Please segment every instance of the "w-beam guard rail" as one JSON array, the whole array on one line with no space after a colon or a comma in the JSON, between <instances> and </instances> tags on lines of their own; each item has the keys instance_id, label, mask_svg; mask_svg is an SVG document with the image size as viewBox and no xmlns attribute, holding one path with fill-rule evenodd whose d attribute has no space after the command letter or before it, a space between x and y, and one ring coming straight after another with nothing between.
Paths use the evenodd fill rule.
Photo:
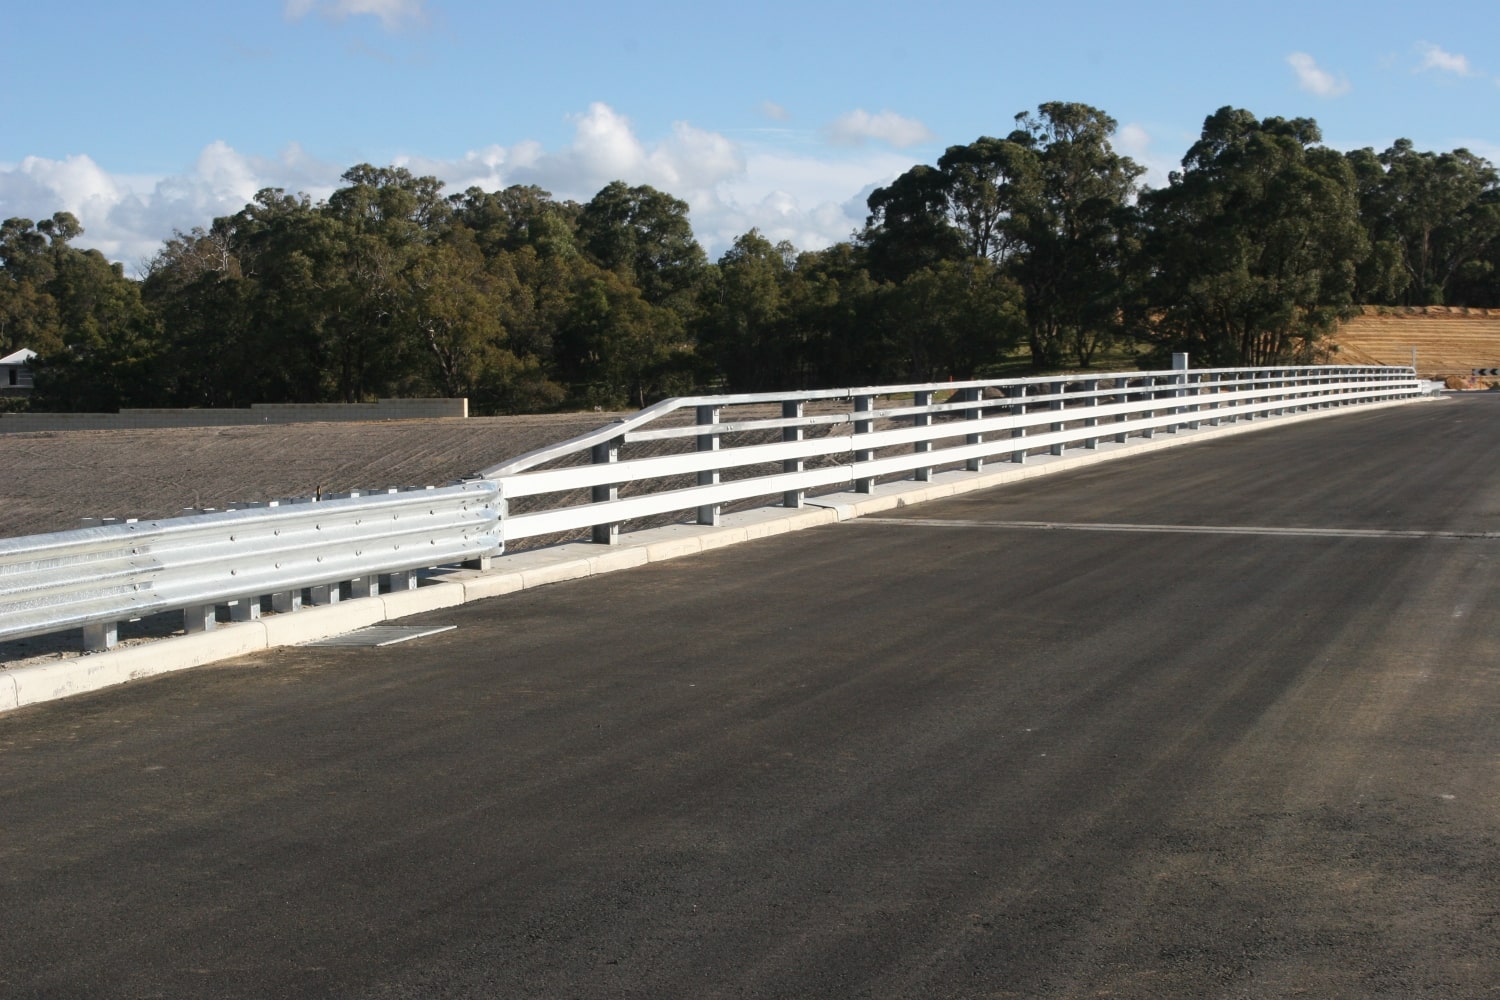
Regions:
<instances>
[{"instance_id":1,"label":"w-beam guard rail","mask_svg":"<svg viewBox=\"0 0 1500 1000\"><path fill-rule=\"evenodd\" d=\"M339 585L347 582L359 597L378 591L378 577L487 558L500 549L499 522L501 503L494 483L478 481L451 486L87 528L0 540L0 640L23 638L84 627L86 647L105 648L112 645L117 622L163 611L183 610L189 632L213 627L215 606L232 602L247 617L258 617L261 598L270 595L284 611L300 606L302 589L321 590L327 603L337 599Z\"/></svg>"}]
</instances>

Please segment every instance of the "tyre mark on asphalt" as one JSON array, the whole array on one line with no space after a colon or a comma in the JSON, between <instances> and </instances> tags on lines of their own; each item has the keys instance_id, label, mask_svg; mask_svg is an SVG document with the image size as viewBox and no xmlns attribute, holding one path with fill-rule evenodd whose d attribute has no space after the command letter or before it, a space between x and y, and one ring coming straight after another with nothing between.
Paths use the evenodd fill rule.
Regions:
<instances>
[{"instance_id":1,"label":"tyre mark on asphalt","mask_svg":"<svg viewBox=\"0 0 1500 1000\"><path fill-rule=\"evenodd\" d=\"M1002 521L985 520L860 517L844 523L861 524L899 525L918 527L957 527L1001 529L1231 535L1332 538L1457 539L1500 540L1500 532L1391 529L1288 528L1265 526L1235 526L1029 521L1014 520Z\"/></svg>"}]
</instances>

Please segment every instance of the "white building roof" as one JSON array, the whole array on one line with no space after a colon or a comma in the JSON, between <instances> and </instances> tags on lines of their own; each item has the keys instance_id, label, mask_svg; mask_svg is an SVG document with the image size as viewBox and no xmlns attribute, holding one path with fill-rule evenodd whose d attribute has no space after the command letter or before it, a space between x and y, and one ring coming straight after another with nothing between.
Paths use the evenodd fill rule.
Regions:
<instances>
[{"instance_id":1,"label":"white building roof","mask_svg":"<svg viewBox=\"0 0 1500 1000\"><path fill-rule=\"evenodd\" d=\"M24 365L37 356L36 352L29 349L24 348L4 357L0 357L0 365L6 364L15 365Z\"/></svg>"}]
</instances>

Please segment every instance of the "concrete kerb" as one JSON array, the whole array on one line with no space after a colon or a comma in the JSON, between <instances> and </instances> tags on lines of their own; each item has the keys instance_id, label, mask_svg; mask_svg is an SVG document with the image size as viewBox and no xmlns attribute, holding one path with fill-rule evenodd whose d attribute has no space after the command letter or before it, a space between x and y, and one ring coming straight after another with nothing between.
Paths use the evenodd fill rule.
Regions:
<instances>
[{"instance_id":1,"label":"concrete kerb","mask_svg":"<svg viewBox=\"0 0 1500 1000\"><path fill-rule=\"evenodd\" d=\"M273 647L305 643L406 616L500 596L535 587L612 572L911 505L1153 451L1350 412L1336 409L1160 434L1150 439L1100 443L1099 448L1060 456L1031 456L1026 463L996 463L987 471L937 473L931 482L904 481L877 485L871 494L844 492L810 498L802 509L772 507L724 515L719 526L680 524L630 533L612 547L572 543L502 556L491 571L457 570L444 573L415 590L398 592L246 622L222 625L211 632L177 637L46 663L0 671L0 712L227 659ZM1419 399L1364 405L1361 410L1406 405Z\"/></svg>"}]
</instances>

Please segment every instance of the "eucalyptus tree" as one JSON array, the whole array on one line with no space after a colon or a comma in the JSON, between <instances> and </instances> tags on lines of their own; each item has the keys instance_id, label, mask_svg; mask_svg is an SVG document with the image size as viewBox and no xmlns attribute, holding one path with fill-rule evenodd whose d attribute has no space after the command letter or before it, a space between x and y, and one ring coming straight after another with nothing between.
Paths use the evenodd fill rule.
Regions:
<instances>
[{"instance_id":1,"label":"eucalyptus tree","mask_svg":"<svg viewBox=\"0 0 1500 1000\"><path fill-rule=\"evenodd\" d=\"M1395 264L1383 286L1376 284L1372 291L1386 292L1390 300L1403 305L1440 305L1449 303L1452 288L1466 266L1481 259L1500 233L1500 205L1495 201L1500 178L1492 164L1463 148L1444 153L1418 152L1410 140L1402 138L1377 156L1370 148L1347 154L1361 182L1361 213L1372 245L1386 252L1376 257Z\"/></svg>"},{"instance_id":2,"label":"eucalyptus tree","mask_svg":"<svg viewBox=\"0 0 1500 1000\"><path fill-rule=\"evenodd\" d=\"M949 215L950 179L941 169L918 164L897 177L890 185L876 189L867 197L868 219L859 239L871 274L877 281L899 283L912 274L939 261L961 259L966 253L964 237Z\"/></svg>"},{"instance_id":3,"label":"eucalyptus tree","mask_svg":"<svg viewBox=\"0 0 1500 1000\"><path fill-rule=\"evenodd\" d=\"M1370 250L1359 216L1355 172L1344 155L1322 146L1320 130L1312 119L1257 118L1246 110L1224 107L1206 119L1200 139L1191 147L1167 187L1144 195L1151 232L1150 245L1155 273L1150 290L1151 332L1161 350L1188 350L1208 364L1257 364L1313 360L1321 337L1351 311L1357 267Z\"/></svg>"},{"instance_id":4,"label":"eucalyptus tree","mask_svg":"<svg viewBox=\"0 0 1500 1000\"><path fill-rule=\"evenodd\" d=\"M83 250L70 244L85 231L71 212L59 212L39 221L15 217L0 223L0 345L6 352L23 347L36 351L36 388L30 406L39 409L108 409L152 402L151 361L155 347L150 314L142 304L138 284L125 276L122 265L112 263L96 250Z\"/></svg>"},{"instance_id":5,"label":"eucalyptus tree","mask_svg":"<svg viewBox=\"0 0 1500 1000\"><path fill-rule=\"evenodd\" d=\"M1035 367L1060 365L1070 350L1078 364L1089 365L1096 351L1116 333L1127 290L1129 255L1133 252L1134 202L1144 168L1113 150L1110 139L1118 123L1103 111L1080 103L1051 102L1040 105L1036 114L1019 113L1009 143L1029 151L1034 161L1017 174L1027 178L1011 200L1010 234L1018 249L1009 269L1024 292L1028 342Z\"/></svg>"},{"instance_id":6,"label":"eucalyptus tree","mask_svg":"<svg viewBox=\"0 0 1500 1000\"><path fill-rule=\"evenodd\" d=\"M647 185L630 186L615 180L596 194L580 211L577 221L577 244L596 264L619 275L625 282L639 288L642 297L652 305L671 307L681 312L688 308L707 261L704 252L694 237L688 215L687 203Z\"/></svg>"},{"instance_id":7,"label":"eucalyptus tree","mask_svg":"<svg viewBox=\"0 0 1500 1000\"><path fill-rule=\"evenodd\" d=\"M948 222L957 231L965 256L985 259L1004 266L1021 247L1017 208L1039 197L1042 163L1029 142L982 137L970 144L950 146L938 161L938 169L944 179Z\"/></svg>"}]
</instances>

